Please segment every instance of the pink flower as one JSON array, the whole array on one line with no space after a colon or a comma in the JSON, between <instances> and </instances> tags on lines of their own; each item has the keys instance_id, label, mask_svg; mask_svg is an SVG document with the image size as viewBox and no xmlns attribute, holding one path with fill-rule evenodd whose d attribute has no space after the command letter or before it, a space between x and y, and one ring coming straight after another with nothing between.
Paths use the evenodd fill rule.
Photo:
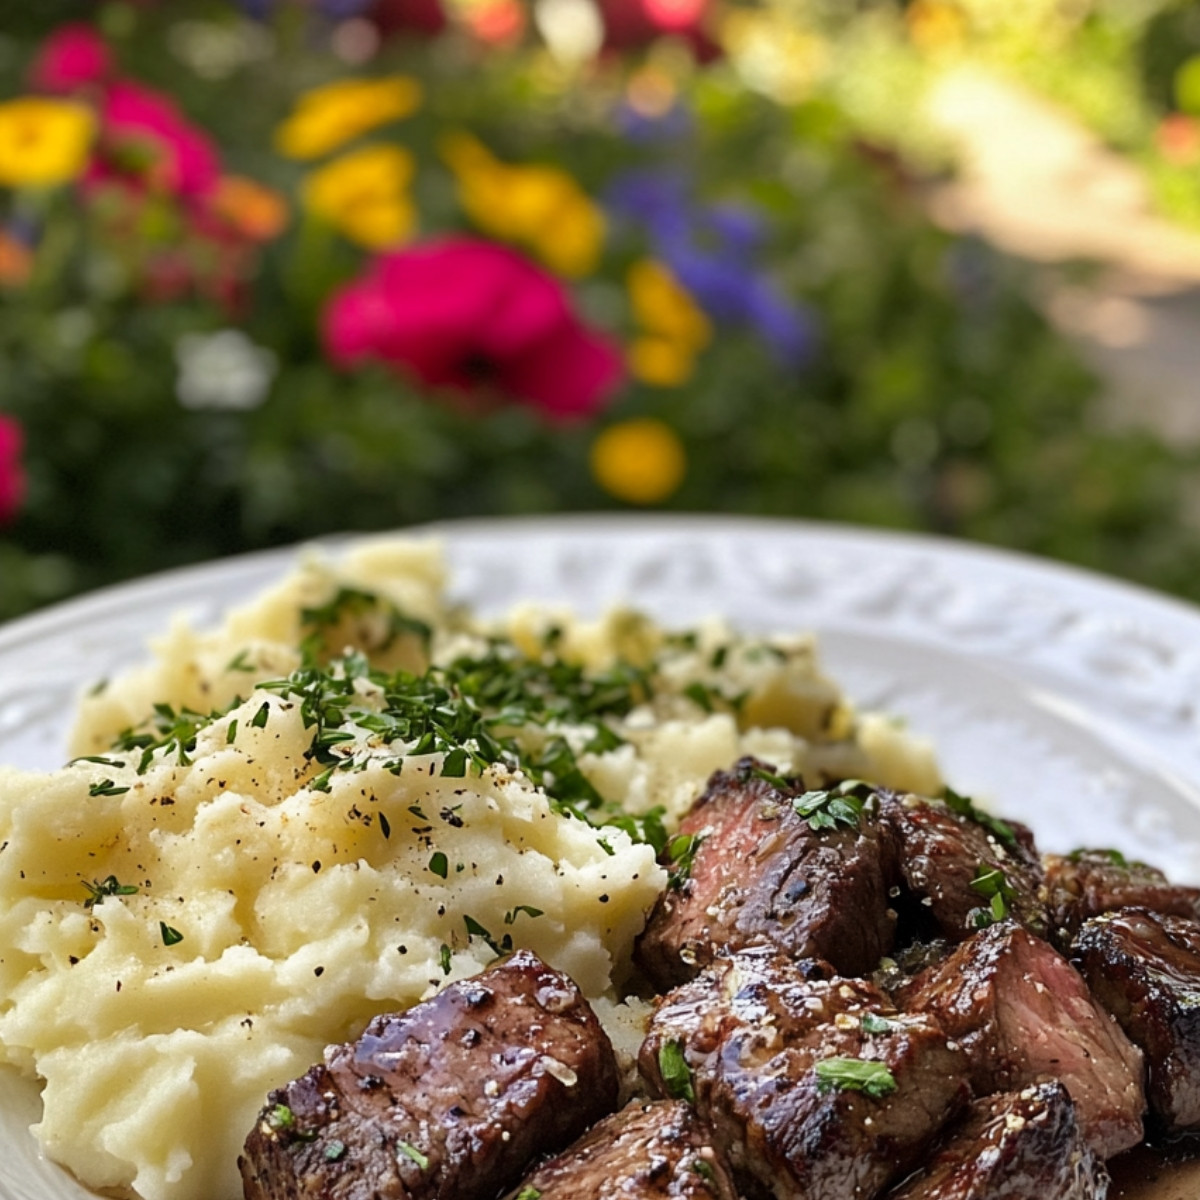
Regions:
<instances>
[{"instance_id":1,"label":"pink flower","mask_svg":"<svg viewBox=\"0 0 1200 1200\"><path fill-rule=\"evenodd\" d=\"M666 35L671 35L688 44L699 62L709 62L721 56L722 48L709 31L713 10L712 0L599 0L598 4L604 25L604 45L607 50L618 51L641 48Z\"/></svg>"},{"instance_id":2,"label":"pink flower","mask_svg":"<svg viewBox=\"0 0 1200 1200\"><path fill-rule=\"evenodd\" d=\"M431 386L474 392L493 390L529 403L558 419L586 416L600 408L622 375L621 356L612 344L579 322L559 281L513 250L478 239L450 238L379 256L363 276L333 295L324 314L324 338L329 355L338 365L351 366L367 361L383 361Z\"/></svg>"},{"instance_id":3,"label":"pink flower","mask_svg":"<svg viewBox=\"0 0 1200 1200\"><path fill-rule=\"evenodd\" d=\"M24 499L26 481L20 458L24 440L21 426L13 419L0 414L0 525L13 520Z\"/></svg>"},{"instance_id":4,"label":"pink flower","mask_svg":"<svg viewBox=\"0 0 1200 1200\"><path fill-rule=\"evenodd\" d=\"M101 110L101 151L89 174L89 182L112 180L145 185L190 199L204 198L214 191L220 175L220 161L213 143L205 133L186 119L168 96L129 81L117 81L108 89Z\"/></svg>"},{"instance_id":5,"label":"pink flower","mask_svg":"<svg viewBox=\"0 0 1200 1200\"><path fill-rule=\"evenodd\" d=\"M30 77L34 88L54 93L67 94L93 83L98 83L108 76L112 67L111 54L103 39L91 25L80 22L60 26L43 43L31 67Z\"/></svg>"}]
</instances>

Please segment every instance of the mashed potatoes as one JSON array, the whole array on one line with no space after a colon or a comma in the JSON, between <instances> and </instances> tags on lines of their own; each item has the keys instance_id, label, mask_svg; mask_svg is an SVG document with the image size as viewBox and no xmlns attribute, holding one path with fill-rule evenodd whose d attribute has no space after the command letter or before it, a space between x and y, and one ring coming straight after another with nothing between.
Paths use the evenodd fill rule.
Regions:
<instances>
[{"instance_id":1,"label":"mashed potatoes","mask_svg":"<svg viewBox=\"0 0 1200 1200\"><path fill-rule=\"evenodd\" d=\"M338 563L310 556L280 585L206 634L178 625L154 645L154 661L82 700L73 763L49 775L0 770L0 1057L44 1081L44 1120L35 1129L48 1154L93 1187L129 1188L147 1200L231 1200L240 1194L236 1155L269 1089L308 1069L327 1043L354 1038L371 1015L418 1001L512 947L527 947L570 974L616 1026L634 938L667 877L657 852L710 773L750 753L811 782L853 775L928 793L941 786L929 752L883 719L856 714L818 670L808 637L743 638L718 621L681 633L626 612L590 622L528 606L490 627L446 605L441 555L432 543L373 542L351 550Z\"/></svg>"}]
</instances>

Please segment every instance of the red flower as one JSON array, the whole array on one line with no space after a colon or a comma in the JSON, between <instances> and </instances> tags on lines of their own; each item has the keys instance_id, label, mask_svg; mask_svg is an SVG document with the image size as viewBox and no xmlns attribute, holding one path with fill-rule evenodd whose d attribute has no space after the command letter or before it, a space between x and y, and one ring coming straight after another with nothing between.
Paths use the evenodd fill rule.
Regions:
<instances>
[{"instance_id":1,"label":"red flower","mask_svg":"<svg viewBox=\"0 0 1200 1200\"><path fill-rule=\"evenodd\" d=\"M396 34L412 34L429 37L443 32L448 22L440 0L377 0L368 14L384 36Z\"/></svg>"},{"instance_id":2,"label":"red flower","mask_svg":"<svg viewBox=\"0 0 1200 1200\"><path fill-rule=\"evenodd\" d=\"M572 311L561 283L511 249L476 239L451 238L377 257L366 275L333 295L324 315L324 338L329 355L339 365L350 366L369 360L383 361L429 385L471 392L491 390L528 402L555 418L580 417L598 410L621 376L621 355L609 342L583 325Z\"/></svg>"},{"instance_id":3,"label":"red flower","mask_svg":"<svg viewBox=\"0 0 1200 1200\"><path fill-rule=\"evenodd\" d=\"M149 186L191 199L206 197L215 189L221 172L217 150L206 134L186 120L169 97L130 81L118 81L109 88L100 111L101 133L100 153L89 174L89 182L109 180Z\"/></svg>"},{"instance_id":4,"label":"red flower","mask_svg":"<svg viewBox=\"0 0 1200 1200\"><path fill-rule=\"evenodd\" d=\"M26 479L19 459L23 445L23 435L20 425L13 419L0 414L0 524L10 522L18 511L24 499Z\"/></svg>"},{"instance_id":5,"label":"red flower","mask_svg":"<svg viewBox=\"0 0 1200 1200\"><path fill-rule=\"evenodd\" d=\"M54 93L67 94L93 83L98 83L108 76L112 68L111 54L102 37L88 24L80 22L63 25L53 32L42 45L31 67L30 78L34 87Z\"/></svg>"}]
</instances>

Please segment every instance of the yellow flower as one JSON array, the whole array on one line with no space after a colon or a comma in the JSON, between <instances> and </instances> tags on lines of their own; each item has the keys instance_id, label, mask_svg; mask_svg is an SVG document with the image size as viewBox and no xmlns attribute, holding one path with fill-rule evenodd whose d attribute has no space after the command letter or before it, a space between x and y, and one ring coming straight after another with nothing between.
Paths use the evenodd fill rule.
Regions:
<instances>
[{"instance_id":1,"label":"yellow flower","mask_svg":"<svg viewBox=\"0 0 1200 1200\"><path fill-rule=\"evenodd\" d=\"M968 31L965 17L957 5L940 0L916 0L904 13L911 40L919 50L934 53L944 50L955 49L961 46Z\"/></svg>"},{"instance_id":2,"label":"yellow flower","mask_svg":"<svg viewBox=\"0 0 1200 1200\"><path fill-rule=\"evenodd\" d=\"M673 340L655 335L644 335L635 338L627 350L626 362L633 377L645 383L659 387L676 387L686 382L694 374L695 354L689 347Z\"/></svg>"},{"instance_id":3,"label":"yellow flower","mask_svg":"<svg viewBox=\"0 0 1200 1200\"><path fill-rule=\"evenodd\" d=\"M606 233L603 214L571 176L555 167L539 165L518 166L501 163L473 136L463 133L444 138L440 150L458 180L460 201L469 218L479 228L496 237L528 246L549 268L564 276L579 277L594 271Z\"/></svg>"},{"instance_id":4,"label":"yellow flower","mask_svg":"<svg viewBox=\"0 0 1200 1200\"><path fill-rule=\"evenodd\" d=\"M419 82L404 76L393 76L382 79L353 79L341 81L311 90L301 97L294 112L277 128L275 141L278 151L286 157L305 160L319 157L381 125L407 116L417 108L423 96Z\"/></svg>"},{"instance_id":5,"label":"yellow flower","mask_svg":"<svg viewBox=\"0 0 1200 1200\"><path fill-rule=\"evenodd\" d=\"M712 329L709 319L665 265L653 259L642 259L632 265L626 275L634 317L641 327L694 351L702 349L711 341Z\"/></svg>"},{"instance_id":6,"label":"yellow flower","mask_svg":"<svg viewBox=\"0 0 1200 1200\"><path fill-rule=\"evenodd\" d=\"M642 259L632 264L626 276L634 319L644 332L633 340L627 354L628 365L634 377L653 386L666 387L680 386L692 376L696 355L712 340L712 327L708 318L665 265L653 259Z\"/></svg>"},{"instance_id":7,"label":"yellow flower","mask_svg":"<svg viewBox=\"0 0 1200 1200\"><path fill-rule=\"evenodd\" d=\"M0 185L42 187L59 185L76 177L85 168L94 130L94 119L88 108L66 101L36 97L23 97L0 104Z\"/></svg>"},{"instance_id":8,"label":"yellow flower","mask_svg":"<svg viewBox=\"0 0 1200 1200\"><path fill-rule=\"evenodd\" d=\"M590 453L591 470L598 483L614 497L636 504L649 505L663 501L677 490L686 473L686 453L678 436L666 423L654 418L636 418L613 425L602 432L593 443Z\"/></svg>"},{"instance_id":9,"label":"yellow flower","mask_svg":"<svg viewBox=\"0 0 1200 1200\"><path fill-rule=\"evenodd\" d=\"M413 156L399 147L379 145L353 151L311 173L304 182L303 199L306 207L352 240L371 249L382 249L405 240L416 226L416 212L407 190L414 171Z\"/></svg>"}]
</instances>

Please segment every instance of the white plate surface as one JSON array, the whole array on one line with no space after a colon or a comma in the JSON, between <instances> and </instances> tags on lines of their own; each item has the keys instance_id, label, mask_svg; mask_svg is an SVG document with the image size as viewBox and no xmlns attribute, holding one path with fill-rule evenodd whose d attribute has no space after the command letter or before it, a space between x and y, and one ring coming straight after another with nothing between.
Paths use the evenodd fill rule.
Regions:
<instances>
[{"instance_id":1,"label":"white plate surface","mask_svg":"<svg viewBox=\"0 0 1200 1200\"><path fill-rule=\"evenodd\" d=\"M1034 827L1043 850L1110 844L1161 866L1180 882L1200 883L1200 610L1121 583L1029 558L952 542L824 525L717 517L659 518L565 518L452 523L410 532L440 536L448 547L454 595L489 615L525 598L564 603L593 615L616 603L636 606L675 626L718 612L747 630L814 629L820 636L826 668L861 706L888 709L934 741L947 778L957 788ZM101 591L0 628L0 763L48 770L62 763L73 698L80 689L144 659L146 639L182 612L197 626L215 625L225 607L246 600L285 571L296 552L284 550L225 560ZM78 1200L90 1194L40 1158L27 1128L39 1110L33 1087L0 1072L0 1196L5 1200Z\"/></svg>"}]
</instances>

